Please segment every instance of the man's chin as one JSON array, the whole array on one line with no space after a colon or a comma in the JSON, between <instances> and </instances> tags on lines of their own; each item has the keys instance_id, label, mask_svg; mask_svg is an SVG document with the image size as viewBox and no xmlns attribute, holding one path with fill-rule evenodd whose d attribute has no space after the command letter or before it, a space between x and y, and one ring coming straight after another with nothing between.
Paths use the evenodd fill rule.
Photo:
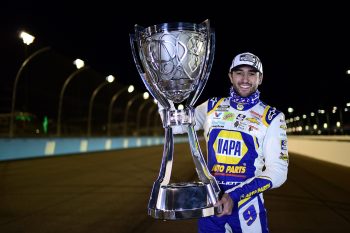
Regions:
<instances>
[{"instance_id":1,"label":"man's chin","mask_svg":"<svg viewBox=\"0 0 350 233\"><path fill-rule=\"evenodd\" d=\"M242 91L244 92L240 91L237 93L239 93L241 97L247 97L253 93L250 91Z\"/></svg>"}]
</instances>

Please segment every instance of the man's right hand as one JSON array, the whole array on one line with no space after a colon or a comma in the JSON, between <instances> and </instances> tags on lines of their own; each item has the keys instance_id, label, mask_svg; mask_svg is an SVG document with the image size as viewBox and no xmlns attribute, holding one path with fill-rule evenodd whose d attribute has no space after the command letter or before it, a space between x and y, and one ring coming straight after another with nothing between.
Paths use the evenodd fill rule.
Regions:
<instances>
[{"instance_id":1,"label":"man's right hand","mask_svg":"<svg viewBox=\"0 0 350 233\"><path fill-rule=\"evenodd\" d=\"M225 193L221 196L223 197L215 204L215 206L219 206L222 205L222 212L216 215L217 217L221 217L225 215L230 215L232 214L233 204L234 204L232 198L228 195L230 194Z\"/></svg>"}]
</instances>

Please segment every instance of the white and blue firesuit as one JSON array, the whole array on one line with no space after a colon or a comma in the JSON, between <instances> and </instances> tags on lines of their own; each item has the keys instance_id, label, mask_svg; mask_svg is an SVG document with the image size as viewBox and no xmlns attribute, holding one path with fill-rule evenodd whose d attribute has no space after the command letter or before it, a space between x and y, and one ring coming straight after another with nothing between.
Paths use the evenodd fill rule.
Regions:
<instances>
[{"instance_id":1,"label":"white and blue firesuit","mask_svg":"<svg viewBox=\"0 0 350 233\"><path fill-rule=\"evenodd\" d=\"M288 169L288 156L286 126L284 114L276 109L265 104L259 100L259 92L258 90L249 97L236 99L232 97L222 98L212 98L195 108L195 130L203 129L207 145L207 165L211 173L216 179L222 191L228 193L234 202L232 214L220 217L212 216L199 219L198 226L200 232L251 232L255 233L268 232L267 217L262 193L267 190L278 187L286 181ZM176 125L173 129L174 134L184 133L184 128Z\"/></svg>"}]
</instances>

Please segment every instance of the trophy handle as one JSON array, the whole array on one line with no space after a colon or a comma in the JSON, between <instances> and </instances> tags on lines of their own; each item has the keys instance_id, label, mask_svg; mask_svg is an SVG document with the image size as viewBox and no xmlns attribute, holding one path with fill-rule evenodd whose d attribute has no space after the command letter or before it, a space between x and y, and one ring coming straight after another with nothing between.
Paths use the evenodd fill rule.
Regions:
<instances>
[{"instance_id":1,"label":"trophy handle","mask_svg":"<svg viewBox=\"0 0 350 233\"><path fill-rule=\"evenodd\" d=\"M191 93L187 100L186 105L186 106L193 107L193 106L198 99L200 95L203 90L208 79L208 77L211 71L212 65L214 60L215 48L215 33L210 27L210 23L208 19L201 23L206 25L208 38L207 43L207 49L205 58L206 60L204 67L202 71L203 74L200 79L199 82L197 90Z\"/></svg>"},{"instance_id":2,"label":"trophy handle","mask_svg":"<svg viewBox=\"0 0 350 233\"><path fill-rule=\"evenodd\" d=\"M134 34L130 34L130 41L131 49L135 65L147 90L150 92L154 99L155 99L166 109L170 109L171 107L170 103L169 102L160 92L161 91L155 91L159 89L158 88L152 81L147 81L150 77L142 70L140 61L138 59L137 53L140 49L139 44L137 44L137 52L135 46L135 44L140 40L137 40L139 32L139 30L143 28L135 24L135 31L136 35ZM143 55L144 54L140 53L139 54L142 60L143 59Z\"/></svg>"}]
</instances>

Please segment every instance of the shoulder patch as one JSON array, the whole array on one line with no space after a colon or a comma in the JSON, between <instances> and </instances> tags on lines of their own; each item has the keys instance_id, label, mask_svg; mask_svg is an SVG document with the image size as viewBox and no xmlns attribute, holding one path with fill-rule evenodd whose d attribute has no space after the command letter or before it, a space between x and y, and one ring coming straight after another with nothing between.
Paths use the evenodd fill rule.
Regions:
<instances>
[{"instance_id":1,"label":"shoulder patch","mask_svg":"<svg viewBox=\"0 0 350 233\"><path fill-rule=\"evenodd\" d=\"M210 99L209 98L208 105L208 112L212 111L213 109L217 107L219 103L220 103L225 99L223 98L218 97L214 97Z\"/></svg>"},{"instance_id":2,"label":"shoulder patch","mask_svg":"<svg viewBox=\"0 0 350 233\"><path fill-rule=\"evenodd\" d=\"M263 101L260 101L259 104L261 106L264 108L268 107L266 106L268 105L263 102Z\"/></svg>"},{"instance_id":3,"label":"shoulder patch","mask_svg":"<svg viewBox=\"0 0 350 233\"><path fill-rule=\"evenodd\" d=\"M270 107L272 106L267 105L264 110L263 117L263 123L265 126L269 126L274 118L281 112L279 111L274 107Z\"/></svg>"}]
</instances>

